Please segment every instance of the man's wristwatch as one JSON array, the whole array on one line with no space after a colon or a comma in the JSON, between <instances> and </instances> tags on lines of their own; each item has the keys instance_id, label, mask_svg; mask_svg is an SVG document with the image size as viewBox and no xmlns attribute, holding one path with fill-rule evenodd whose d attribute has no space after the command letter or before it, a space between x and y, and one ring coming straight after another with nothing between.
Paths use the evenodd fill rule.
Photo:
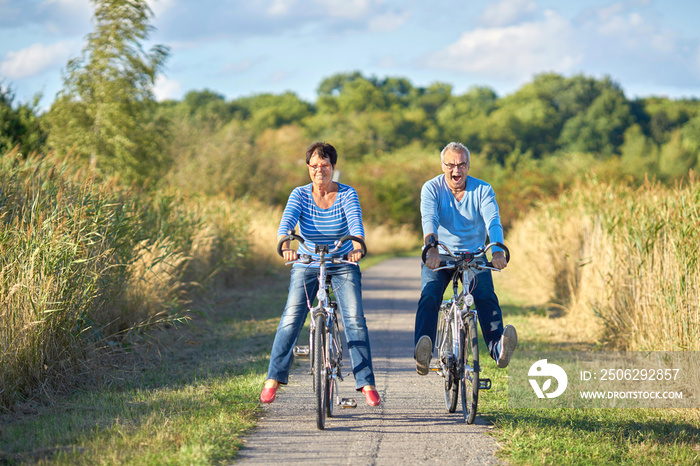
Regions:
<instances>
[{"instance_id":1,"label":"man's wristwatch","mask_svg":"<svg viewBox=\"0 0 700 466\"><path fill-rule=\"evenodd\" d=\"M426 245L426 248L430 249L431 248L437 248L438 244L437 240L436 240L435 236L430 236L430 240L429 241Z\"/></svg>"}]
</instances>

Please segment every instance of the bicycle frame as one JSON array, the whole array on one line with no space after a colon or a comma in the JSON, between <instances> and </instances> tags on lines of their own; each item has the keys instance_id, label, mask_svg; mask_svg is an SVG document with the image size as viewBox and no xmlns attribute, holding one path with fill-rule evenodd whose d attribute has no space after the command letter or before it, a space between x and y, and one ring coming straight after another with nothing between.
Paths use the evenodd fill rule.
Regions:
<instances>
[{"instance_id":1,"label":"bicycle frame","mask_svg":"<svg viewBox=\"0 0 700 466\"><path fill-rule=\"evenodd\" d=\"M319 255L318 259L314 259L310 256L300 255L297 260L304 264L318 263L318 289L316 295L318 302L316 306L312 306L312 300L307 296L307 304L311 317L309 345L310 364L311 368L314 392L317 404L317 429L324 429L326 416L332 417L334 406L341 406L345 408L353 408L357 406L356 400L347 398L340 398L337 388L338 381L343 381L342 369L342 343L340 339L339 328L337 316L337 304L329 298L332 288L327 269L327 263L338 264L357 264L334 255L340 248L344 242L349 240L356 241L361 245L362 256L366 255L366 247L362 238L347 235L336 241L332 250L329 245L316 245L314 252ZM283 257L282 246L287 241L296 240L303 244L305 240L290 230L286 237L281 238L278 244L278 253Z\"/></svg>"},{"instance_id":2,"label":"bicycle frame","mask_svg":"<svg viewBox=\"0 0 700 466\"><path fill-rule=\"evenodd\" d=\"M478 312L469 288L476 277L476 271L482 269L497 270L489 263L480 263L481 259L492 246L498 246L504 249L507 262L511 256L508 249L500 243L491 243L475 253L467 253L453 254L445 244L439 243L435 247L441 247L451 259L442 262L434 271L452 269L453 298L443 301L439 309L438 330L434 348L439 365L431 368L445 379L445 401L448 412L455 412L459 393L461 390L462 409L465 422L471 424L475 420L479 389L487 390L491 388L491 380L479 377L480 370L478 336ZM427 248L423 252L423 261L426 262ZM459 292L460 279L463 286ZM467 395L467 388L472 389Z\"/></svg>"},{"instance_id":3,"label":"bicycle frame","mask_svg":"<svg viewBox=\"0 0 700 466\"><path fill-rule=\"evenodd\" d=\"M457 270L452 277L453 287L453 296L450 300L444 301L441 306L440 312L442 320L439 325L443 330L436 340L436 346L439 350L437 355L439 359L441 367L438 371L439 375L444 375L450 366L449 357L459 357L461 343L458 336L467 329L465 322L472 317L476 320L478 314L476 309L473 305L473 298L470 294L466 293L464 288L459 292L459 275ZM470 284L469 270L465 269L462 273L461 282ZM451 332L446 332L447 328L451 328ZM448 336L452 336L451 341L448 341Z\"/></svg>"},{"instance_id":4,"label":"bicycle frame","mask_svg":"<svg viewBox=\"0 0 700 466\"><path fill-rule=\"evenodd\" d=\"M336 389L338 381L343 382L342 369L342 344L338 333L337 304L329 299L332 288L327 271L325 255L328 251L328 246L321 246L319 252L319 272L318 276L319 286L316 296L318 302L316 306L312 307L311 302L306 300L311 314L309 344L310 354L314 355L314 335L316 331L316 318L321 317L325 322L325 329L327 333L326 344L326 353L328 357L323 361L326 375L331 378L332 389L331 394L336 393L336 400L329 399L327 414L331 417L333 412L332 405L342 405ZM312 367L314 363L312 359L311 363Z\"/></svg>"}]
</instances>

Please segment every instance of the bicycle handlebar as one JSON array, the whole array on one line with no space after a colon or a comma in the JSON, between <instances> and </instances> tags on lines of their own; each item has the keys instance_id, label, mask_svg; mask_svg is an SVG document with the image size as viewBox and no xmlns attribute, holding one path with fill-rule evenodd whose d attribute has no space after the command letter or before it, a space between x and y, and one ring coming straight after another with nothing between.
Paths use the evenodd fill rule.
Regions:
<instances>
[{"instance_id":1,"label":"bicycle handlebar","mask_svg":"<svg viewBox=\"0 0 700 466\"><path fill-rule=\"evenodd\" d=\"M366 244L363 238L351 235L345 235L333 243L335 247L333 249L329 249L329 245L316 245L316 253L320 253L322 249L326 253L332 254L338 251L346 241L355 241L359 243L361 247L361 257L365 256L367 252ZM281 238L277 246L277 251L280 256L284 258L282 247L285 242L294 240L298 241L302 244L305 244L305 240L300 236L296 234L293 230L290 230L285 237ZM299 255L309 258L309 262L305 263L310 263L310 256L306 255ZM347 254L342 257L343 260L347 260ZM333 259L337 258L332 258L331 262L336 263Z\"/></svg>"},{"instance_id":2,"label":"bicycle handlebar","mask_svg":"<svg viewBox=\"0 0 700 466\"><path fill-rule=\"evenodd\" d=\"M471 263L476 259L485 256L486 252L494 246L503 249L506 255L506 262L509 262L510 258L510 253L508 248L503 244L499 242L492 242L485 246L480 248L477 252L473 253L468 252L453 254L444 243L438 241L437 246L431 246L437 248L438 246L442 247L455 262L453 264L446 261L441 261L439 268L447 267L452 268L457 266L459 262L464 262ZM425 264L428 250L432 247L425 247L422 252L422 260ZM488 261L482 267L493 268L493 264ZM473 267L478 268L478 264L474 264Z\"/></svg>"}]
</instances>

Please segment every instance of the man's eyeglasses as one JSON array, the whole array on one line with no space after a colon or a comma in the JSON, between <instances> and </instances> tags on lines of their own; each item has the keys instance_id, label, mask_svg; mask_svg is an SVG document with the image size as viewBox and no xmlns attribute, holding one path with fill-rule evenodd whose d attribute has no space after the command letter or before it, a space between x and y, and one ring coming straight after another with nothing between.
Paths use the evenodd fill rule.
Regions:
<instances>
[{"instance_id":1,"label":"man's eyeglasses","mask_svg":"<svg viewBox=\"0 0 700 466\"><path fill-rule=\"evenodd\" d=\"M311 171L327 170L333 167L329 164L322 164L320 165L308 165L309 169L313 170Z\"/></svg>"},{"instance_id":2,"label":"man's eyeglasses","mask_svg":"<svg viewBox=\"0 0 700 466\"><path fill-rule=\"evenodd\" d=\"M467 163L465 162L456 164L448 163L443 162L443 165L450 171L457 167L459 170L463 170L467 168Z\"/></svg>"}]
</instances>

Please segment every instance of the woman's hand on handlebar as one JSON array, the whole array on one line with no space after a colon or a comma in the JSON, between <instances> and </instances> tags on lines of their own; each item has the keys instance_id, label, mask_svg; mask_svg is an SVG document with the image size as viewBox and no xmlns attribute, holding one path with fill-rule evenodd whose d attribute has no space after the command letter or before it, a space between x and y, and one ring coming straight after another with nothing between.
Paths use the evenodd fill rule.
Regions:
<instances>
[{"instance_id":1,"label":"woman's hand on handlebar","mask_svg":"<svg viewBox=\"0 0 700 466\"><path fill-rule=\"evenodd\" d=\"M351 262L359 262L360 260L363 256L362 251L362 247L360 243L356 241L352 241L354 249L348 253L348 260Z\"/></svg>"},{"instance_id":2,"label":"woman's hand on handlebar","mask_svg":"<svg viewBox=\"0 0 700 466\"><path fill-rule=\"evenodd\" d=\"M279 245L278 243L278 251L283 258L287 262L296 261L298 257L297 251L291 248L291 241L287 240L288 241L283 241L285 237L284 234L278 238Z\"/></svg>"},{"instance_id":3,"label":"woman's hand on handlebar","mask_svg":"<svg viewBox=\"0 0 700 466\"><path fill-rule=\"evenodd\" d=\"M289 262L296 261L298 257L297 251L293 249L284 249L282 250L284 261Z\"/></svg>"}]
</instances>

